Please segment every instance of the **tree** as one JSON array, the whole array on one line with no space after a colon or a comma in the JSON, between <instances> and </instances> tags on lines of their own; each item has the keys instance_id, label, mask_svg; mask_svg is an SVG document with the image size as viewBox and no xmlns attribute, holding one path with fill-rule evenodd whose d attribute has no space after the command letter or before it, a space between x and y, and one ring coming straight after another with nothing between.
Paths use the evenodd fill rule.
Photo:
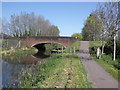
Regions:
<instances>
[{"instance_id":1,"label":"tree","mask_svg":"<svg viewBox=\"0 0 120 90\"><path fill-rule=\"evenodd\" d=\"M113 60L115 60L116 50L116 35L118 31L119 30L120 30L118 26L120 22L120 14L118 10L120 2L108 2L100 4L96 10L92 13L90 15L87 19L84 26L82 32L82 36L83 34L84 39L89 40L100 40L101 38L102 42L102 54L104 50L104 41L107 40L112 40L113 42L114 47L113 54ZM95 37L97 36L98 38Z\"/></svg>"},{"instance_id":2,"label":"tree","mask_svg":"<svg viewBox=\"0 0 120 90\"><path fill-rule=\"evenodd\" d=\"M80 40L84 39L83 38L81 34L79 33L75 33L71 36L74 37L76 37Z\"/></svg>"},{"instance_id":3,"label":"tree","mask_svg":"<svg viewBox=\"0 0 120 90\"><path fill-rule=\"evenodd\" d=\"M120 42L120 31L118 31L118 39Z\"/></svg>"},{"instance_id":4,"label":"tree","mask_svg":"<svg viewBox=\"0 0 120 90\"><path fill-rule=\"evenodd\" d=\"M4 25L3 23L4 29L3 27L4 31L3 29L4 33L5 33L14 37L30 36L59 36L59 30L57 26L51 25L50 21L49 20L45 20L43 16L37 16L33 13L25 13L21 12L20 15L14 15L16 14L11 15L11 17L10 22L7 22L3 21Z\"/></svg>"},{"instance_id":5,"label":"tree","mask_svg":"<svg viewBox=\"0 0 120 90\"><path fill-rule=\"evenodd\" d=\"M82 33L84 40L92 40L97 41L95 40L100 40L102 27L103 26L100 19L97 17L95 12L92 12L89 17L88 17L82 30Z\"/></svg>"},{"instance_id":6,"label":"tree","mask_svg":"<svg viewBox=\"0 0 120 90\"><path fill-rule=\"evenodd\" d=\"M118 24L120 23L119 14L118 8L119 2L109 2L105 3L103 5L99 5L99 6L96 11L97 13L98 18L101 19L102 23L104 23L104 27L103 32L102 32L104 37L108 38L112 38L113 39L114 47L114 51L112 52L114 52L113 56L113 60L115 60L116 46L116 35L119 29L118 28Z\"/></svg>"},{"instance_id":7,"label":"tree","mask_svg":"<svg viewBox=\"0 0 120 90\"><path fill-rule=\"evenodd\" d=\"M59 32L60 34L58 27L53 25L49 27L48 30L48 35L51 36L59 36Z\"/></svg>"}]
</instances>

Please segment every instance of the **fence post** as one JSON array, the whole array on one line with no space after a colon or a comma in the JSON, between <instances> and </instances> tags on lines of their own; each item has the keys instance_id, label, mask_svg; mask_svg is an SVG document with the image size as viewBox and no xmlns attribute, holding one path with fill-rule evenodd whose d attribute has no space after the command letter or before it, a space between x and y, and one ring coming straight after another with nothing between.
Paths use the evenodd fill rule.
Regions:
<instances>
[{"instance_id":1,"label":"fence post","mask_svg":"<svg viewBox=\"0 0 120 90\"><path fill-rule=\"evenodd\" d=\"M63 45L62 47L62 54L63 52Z\"/></svg>"},{"instance_id":2,"label":"fence post","mask_svg":"<svg viewBox=\"0 0 120 90\"><path fill-rule=\"evenodd\" d=\"M65 50L67 54L67 49L65 49Z\"/></svg>"},{"instance_id":3,"label":"fence post","mask_svg":"<svg viewBox=\"0 0 120 90\"><path fill-rule=\"evenodd\" d=\"M74 48L74 55L75 53L75 46Z\"/></svg>"},{"instance_id":4,"label":"fence post","mask_svg":"<svg viewBox=\"0 0 120 90\"><path fill-rule=\"evenodd\" d=\"M70 49L70 53L72 53L71 47Z\"/></svg>"}]
</instances>

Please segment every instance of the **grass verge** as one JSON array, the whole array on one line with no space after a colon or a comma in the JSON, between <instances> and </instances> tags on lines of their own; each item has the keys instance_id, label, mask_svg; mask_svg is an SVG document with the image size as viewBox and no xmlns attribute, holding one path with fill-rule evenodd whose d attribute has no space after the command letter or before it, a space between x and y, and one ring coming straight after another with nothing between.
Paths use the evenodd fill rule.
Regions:
<instances>
[{"instance_id":1,"label":"grass verge","mask_svg":"<svg viewBox=\"0 0 120 90\"><path fill-rule=\"evenodd\" d=\"M25 88L90 88L91 86L92 85L88 82L86 73L81 62L77 56L73 54L54 54L52 57L43 64L39 65L39 68L37 73L35 74L30 73L27 71L25 75L26 78L24 78L25 80L20 81L20 87ZM26 72L21 72L24 73Z\"/></svg>"},{"instance_id":2,"label":"grass verge","mask_svg":"<svg viewBox=\"0 0 120 90\"><path fill-rule=\"evenodd\" d=\"M75 51L79 51L80 49L80 41L77 41L73 43L73 44L64 50L68 53L70 53L70 49L71 49L71 53L75 52L74 51L75 48Z\"/></svg>"},{"instance_id":3,"label":"grass verge","mask_svg":"<svg viewBox=\"0 0 120 90\"><path fill-rule=\"evenodd\" d=\"M8 52L0 54L0 55L5 56L11 56L16 55L17 56L22 55L26 55L30 53L31 54L36 52L34 48L30 48L26 49L17 49L10 52Z\"/></svg>"}]
</instances>

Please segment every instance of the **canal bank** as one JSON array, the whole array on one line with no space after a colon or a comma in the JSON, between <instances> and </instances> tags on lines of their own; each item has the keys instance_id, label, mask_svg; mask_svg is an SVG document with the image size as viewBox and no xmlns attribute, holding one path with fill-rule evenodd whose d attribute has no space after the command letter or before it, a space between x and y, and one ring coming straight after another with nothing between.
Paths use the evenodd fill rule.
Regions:
<instances>
[{"instance_id":1,"label":"canal bank","mask_svg":"<svg viewBox=\"0 0 120 90\"><path fill-rule=\"evenodd\" d=\"M79 57L75 56L77 55L66 53L62 53L64 54L54 54L43 63L39 65L38 64L38 69L36 70L39 70L35 73L31 73L32 70L30 68L29 71L23 71L21 72L22 76L24 73L25 77L24 80L20 79L19 87L22 88L90 88L91 86L90 82L87 79L87 75L80 60L79 61Z\"/></svg>"},{"instance_id":2,"label":"canal bank","mask_svg":"<svg viewBox=\"0 0 120 90\"><path fill-rule=\"evenodd\" d=\"M16 49L5 50L0 52L1 55L4 56L18 55L22 55L30 53L33 54L37 52L36 49L32 48L26 48L28 47L24 48Z\"/></svg>"},{"instance_id":3,"label":"canal bank","mask_svg":"<svg viewBox=\"0 0 120 90\"><path fill-rule=\"evenodd\" d=\"M26 51L22 53L20 52L19 51L13 54L8 55L2 58L4 60L1 60L2 64L3 73L2 74L3 78L2 83L3 83L3 87L10 88L89 88L91 87L91 83L87 80L87 75L81 62L79 58L80 57L77 57L74 51L74 46L76 52L79 48L80 44L81 43L77 42L63 51L66 51L62 53L56 53L49 55L45 53L41 53L33 54L30 52L31 53L26 53ZM48 50L47 52L49 52Z\"/></svg>"},{"instance_id":4,"label":"canal bank","mask_svg":"<svg viewBox=\"0 0 120 90\"><path fill-rule=\"evenodd\" d=\"M25 50L19 49L16 50L16 51L5 54L3 54L1 59L0 62L0 63L2 67L2 87L5 88L11 88L11 87L13 88L18 87L19 83L19 78L21 81L20 77L23 76L19 73L25 70L28 70L30 67L32 70L35 69L33 66L37 68L38 65L42 63L46 60L47 57L48 59L47 55L42 54L42 58L39 54L39 59L37 56L35 53L36 53L35 49L31 48L27 49L23 49ZM35 71L34 73L36 73Z\"/></svg>"}]
</instances>

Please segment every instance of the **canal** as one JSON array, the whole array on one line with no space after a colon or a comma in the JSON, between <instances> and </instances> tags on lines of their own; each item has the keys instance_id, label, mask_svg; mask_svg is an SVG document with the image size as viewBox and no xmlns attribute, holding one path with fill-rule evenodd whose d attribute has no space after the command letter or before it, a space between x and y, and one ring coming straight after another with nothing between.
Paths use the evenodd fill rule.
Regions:
<instances>
[{"instance_id":1,"label":"canal","mask_svg":"<svg viewBox=\"0 0 120 90\"><path fill-rule=\"evenodd\" d=\"M2 66L2 88L9 88L7 87L12 88L19 87L19 83L22 79L23 81L25 77L24 77L26 73L30 73L29 72L34 74L38 72L39 66L42 63L47 60L47 58L51 57L50 56L50 52L48 55L48 53L46 54L42 53L30 54L29 52L29 54L17 56L3 56L1 61L0 59L0 63Z\"/></svg>"}]
</instances>

